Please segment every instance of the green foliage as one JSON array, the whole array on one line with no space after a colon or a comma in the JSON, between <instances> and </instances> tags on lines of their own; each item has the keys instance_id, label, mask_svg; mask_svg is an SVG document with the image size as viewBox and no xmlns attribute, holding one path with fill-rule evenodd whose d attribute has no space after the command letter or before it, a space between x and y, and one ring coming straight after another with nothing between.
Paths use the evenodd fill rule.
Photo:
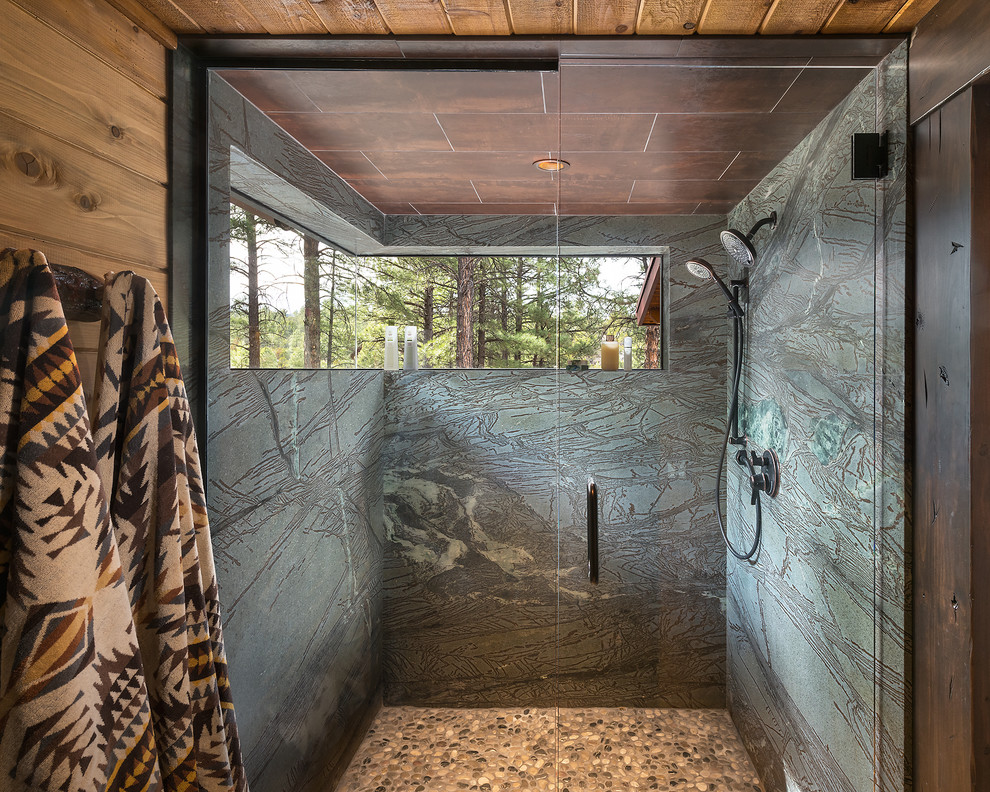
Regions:
<instances>
[{"instance_id":1,"label":"green foliage","mask_svg":"<svg viewBox=\"0 0 990 792\"><path fill-rule=\"evenodd\" d=\"M634 309L646 262L627 259L628 275L619 286L611 265L609 278L601 277L605 258L488 256L475 259L472 295L474 366L480 368L545 367L564 366L572 359L586 359L596 366L605 333L634 338L634 366L642 366L644 329L635 325ZM421 368L454 368L458 304L458 257L355 258L321 245L320 250L321 365L327 366L327 342L330 337L330 363L333 368L382 368L385 326L398 325L400 349L406 324L417 326ZM259 325L262 367L289 368L302 367L304 342L302 292L302 235L256 218L259 257ZM247 367L247 299L243 257L236 253L244 238L244 211L231 207L231 366ZM298 294L294 301L284 295L293 286Z\"/></svg>"}]
</instances>

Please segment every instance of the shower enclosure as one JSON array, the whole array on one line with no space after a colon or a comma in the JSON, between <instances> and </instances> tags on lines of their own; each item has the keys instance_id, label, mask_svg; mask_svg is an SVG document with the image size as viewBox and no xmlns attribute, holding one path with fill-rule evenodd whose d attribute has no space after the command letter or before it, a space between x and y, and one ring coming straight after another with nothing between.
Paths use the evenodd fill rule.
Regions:
<instances>
[{"instance_id":1,"label":"shower enclosure","mask_svg":"<svg viewBox=\"0 0 990 792\"><path fill-rule=\"evenodd\" d=\"M807 58L764 64L762 78L779 84L781 151L731 151L726 139L755 121L730 88L756 66L751 56L676 58L662 48L637 55L591 41L510 59L395 64L388 56L292 65L236 62L209 72L209 260L206 355L207 478L232 680L251 781L255 790L363 788L342 774L380 706L424 708L415 728L438 727L448 742L467 728L461 762L501 745L524 716L536 735L528 761L472 780L495 789L517 777L537 788L576 789L607 765L608 783L684 781L684 761L633 767L634 746L668 743L684 723L674 711L637 722L638 712L670 707L698 720L689 764L714 757L727 704L767 789L896 789L904 775L902 618L903 552L885 515L899 496L884 490L883 404L875 387L894 344L886 270L901 229L897 202L878 181L849 183L846 132L896 128L903 52L890 46L807 69ZM542 369L314 370L232 369L230 362L230 208L231 200L352 254L436 256L534 255L556 260L548 319L558 340L567 334L559 289L567 256L658 256L663 270L662 370L565 371L566 359ZM763 509L768 539L749 562L729 563L716 520L716 468L727 406L729 325L722 294L693 277L683 263L702 256L725 278L735 278L718 237L730 225L749 228L757 211L777 210L781 224L753 240L771 266L741 293L751 333L748 352L766 371L743 371L743 429L759 449L776 451L794 489ZM752 542L752 512L742 470L730 461L727 532L742 547ZM620 76L639 86L684 82L682 117L633 92L611 90ZM484 150L495 152L470 183L475 206L457 192L454 172ZM427 212L389 190L416 178L438 191ZM335 119L346 144L321 139L316 116L344 106L354 117ZM770 340L771 304L799 328L775 346ZM588 480L598 491L598 547L589 548ZM812 623L798 626L792 653L778 654L789 616ZM715 128L719 150L694 153L692 137ZM537 173L532 164L543 156L571 161L561 173ZM771 160L778 164L742 205L729 188L755 187ZM816 360L845 384L830 391L811 365ZM774 391L772 364L781 364L791 403ZM764 607L779 618L769 635L751 616ZM390 118L409 97L422 117ZM453 709L473 709L471 727L449 720ZM773 740L797 723L800 740L782 746ZM820 108L824 85L843 112ZM599 558L598 583L589 580L589 552ZM795 100L787 91L801 79L811 86ZM775 611L767 596L796 607ZM787 251L797 267L778 266Z\"/></svg>"}]
</instances>

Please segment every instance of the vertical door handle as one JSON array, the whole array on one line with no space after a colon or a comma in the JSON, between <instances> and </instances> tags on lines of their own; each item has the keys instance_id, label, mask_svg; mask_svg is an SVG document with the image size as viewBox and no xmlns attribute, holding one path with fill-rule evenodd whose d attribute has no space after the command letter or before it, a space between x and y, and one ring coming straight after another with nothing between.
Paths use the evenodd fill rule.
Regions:
<instances>
[{"instance_id":1,"label":"vertical door handle","mask_svg":"<svg viewBox=\"0 0 990 792\"><path fill-rule=\"evenodd\" d=\"M587 532L588 554L588 567L589 581L593 584L598 584L599 580L598 526L598 489L593 479L589 479L587 489Z\"/></svg>"}]
</instances>

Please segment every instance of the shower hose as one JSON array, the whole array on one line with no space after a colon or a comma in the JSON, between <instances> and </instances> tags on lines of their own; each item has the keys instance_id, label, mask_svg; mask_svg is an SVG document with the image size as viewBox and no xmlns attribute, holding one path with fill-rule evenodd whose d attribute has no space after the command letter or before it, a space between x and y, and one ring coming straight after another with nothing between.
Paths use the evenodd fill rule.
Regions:
<instances>
[{"instance_id":1,"label":"shower hose","mask_svg":"<svg viewBox=\"0 0 990 792\"><path fill-rule=\"evenodd\" d=\"M738 433L738 402L742 363L742 355L744 336L743 317L733 315L733 374L732 395L719 463L716 481L715 496L716 513L721 534L728 550L739 560L751 560L757 552L761 541L762 529L762 508L760 491L754 489L756 512L756 524L754 541L748 552L743 553L736 549L729 539L721 507L721 488L731 431L735 428L736 437ZM755 466L748 456L744 454L751 477L756 477ZM741 443L745 449L746 442L744 437Z\"/></svg>"}]
</instances>

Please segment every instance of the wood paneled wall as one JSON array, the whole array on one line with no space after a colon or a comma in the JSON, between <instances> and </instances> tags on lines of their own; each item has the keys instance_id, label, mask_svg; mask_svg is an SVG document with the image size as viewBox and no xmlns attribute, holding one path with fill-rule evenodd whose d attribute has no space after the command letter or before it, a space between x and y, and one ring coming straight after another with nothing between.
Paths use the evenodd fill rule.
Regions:
<instances>
[{"instance_id":1,"label":"wood paneled wall","mask_svg":"<svg viewBox=\"0 0 990 792\"><path fill-rule=\"evenodd\" d=\"M990 548L988 483L990 479L990 420L985 399L990 377L990 317L986 309L990 285L990 232L985 221L990 204L990 153L985 141L990 137L990 86L977 85L950 100L915 127L917 248L915 534L915 701L916 789L920 792L966 792L990 789L990 682L986 654L990 640Z\"/></svg>"},{"instance_id":2,"label":"wood paneled wall","mask_svg":"<svg viewBox=\"0 0 990 792\"><path fill-rule=\"evenodd\" d=\"M982 75L990 74L990 58L987 54L987 42L990 37L990 4L982 0L942 0L939 4L920 21L912 38L910 53L911 72L910 87L910 116L912 123L916 123L945 101L965 88Z\"/></svg>"},{"instance_id":3,"label":"wood paneled wall","mask_svg":"<svg viewBox=\"0 0 990 792\"><path fill-rule=\"evenodd\" d=\"M985 46L990 30L990 8L984 0L944 0L919 24L910 49L910 115L914 124L915 162L915 288L917 296L915 323L914 606L914 701L915 789L919 792L981 792L990 788L990 577L990 417L986 395L990 380L990 229L986 221L990 207L990 57Z\"/></svg>"},{"instance_id":4,"label":"wood paneled wall","mask_svg":"<svg viewBox=\"0 0 990 792\"><path fill-rule=\"evenodd\" d=\"M973 599L971 595L969 521L971 498L982 496L972 491L969 478L970 454L969 429L971 381L970 362L970 195L971 91L951 101L915 128L916 174L917 287L915 404L916 418L914 582L915 590L915 771L918 792L968 792L971 788L971 684L970 647Z\"/></svg>"},{"instance_id":5,"label":"wood paneled wall","mask_svg":"<svg viewBox=\"0 0 990 792\"><path fill-rule=\"evenodd\" d=\"M149 278L167 303L166 199L167 195L166 98L166 48L104 0L0 0L0 187L0 247L31 247L43 251L52 262L75 266L100 276L109 271L132 270ZM98 330L96 325L71 323L70 331L87 389L93 383Z\"/></svg>"}]
</instances>

